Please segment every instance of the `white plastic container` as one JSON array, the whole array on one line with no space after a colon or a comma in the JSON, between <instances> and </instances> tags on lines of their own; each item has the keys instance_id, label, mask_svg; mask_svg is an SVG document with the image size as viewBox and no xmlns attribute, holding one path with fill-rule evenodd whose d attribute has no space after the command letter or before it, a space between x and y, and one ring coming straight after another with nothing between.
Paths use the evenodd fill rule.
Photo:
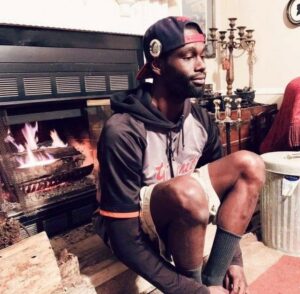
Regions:
<instances>
[{"instance_id":1,"label":"white plastic container","mask_svg":"<svg viewBox=\"0 0 300 294\"><path fill-rule=\"evenodd\" d=\"M271 152L260 155L266 164L266 182L261 194L260 205L262 232L262 238L266 246L280 250L293 255L300 255L300 152Z\"/></svg>"}]
</instances>

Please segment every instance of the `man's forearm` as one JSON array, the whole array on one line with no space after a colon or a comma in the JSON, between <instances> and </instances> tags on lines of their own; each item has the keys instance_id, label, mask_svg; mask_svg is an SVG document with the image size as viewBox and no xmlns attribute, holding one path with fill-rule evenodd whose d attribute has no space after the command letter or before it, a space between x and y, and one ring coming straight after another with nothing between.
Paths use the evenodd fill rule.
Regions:
<instances>
[{"instance_id":1,"label":"man's forearm","mask_svg":"<svg viewBox=\"0 0 300 294\"><path fill-rule=\"evenodd\" d=\"M106 224L110 242L112 248L117 257L131 269L143 277L159 289L165 293L179 294L188 293L209 294L209 289L205 286L200 284L195 281L177 273L172 265L163 260L150 246L146 240L144 235L140 228L139 221L136 217L132 219L106 219Z\"/></svg>"}]
</instances>

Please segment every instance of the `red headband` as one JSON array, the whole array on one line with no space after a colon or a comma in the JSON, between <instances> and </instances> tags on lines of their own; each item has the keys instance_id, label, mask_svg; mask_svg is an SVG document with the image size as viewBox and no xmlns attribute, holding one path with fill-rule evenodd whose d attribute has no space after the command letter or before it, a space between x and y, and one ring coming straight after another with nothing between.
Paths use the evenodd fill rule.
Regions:
<instances>
[{"instance_id":1,"label":"red headband","mask_svg":"<svg viewBox=\"0 0 300 294\"><path fill-rule=\"evenodd\" d=\"M184 38L186 45L187 43L198 42L205 42L205 35L198 33L200 34L185 35Z\"/></svg>"}]
</instances>

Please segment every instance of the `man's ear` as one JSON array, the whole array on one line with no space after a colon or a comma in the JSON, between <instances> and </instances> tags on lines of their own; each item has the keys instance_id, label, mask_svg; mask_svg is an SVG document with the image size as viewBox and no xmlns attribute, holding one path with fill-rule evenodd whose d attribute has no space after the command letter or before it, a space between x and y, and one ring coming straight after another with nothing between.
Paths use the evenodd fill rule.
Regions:
<instances>
[{"instance_id":1,"label":"man's ear","mask_svg":"<svg viewBox=\"0 0 300 294\"><path fill-rule=\"evenodd\" d=\"M163 62L162 59L158 58L155 58L151 63L151 68L154 73L159 76L161 75L163 66Z\"/></svg>"}]
</instances>

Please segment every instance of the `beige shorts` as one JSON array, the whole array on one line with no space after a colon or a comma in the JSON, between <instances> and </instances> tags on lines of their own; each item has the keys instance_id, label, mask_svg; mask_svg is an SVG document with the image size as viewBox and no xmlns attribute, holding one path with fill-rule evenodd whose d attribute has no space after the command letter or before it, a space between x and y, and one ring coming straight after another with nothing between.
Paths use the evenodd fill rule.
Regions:
<instances>
[{"instance_id":1,"label":"beige shorts","mask_svg":"<svg viewBox=\"0 0 300 294\"><path fill-rule=\"evenodd\" d=\"M145 233L149 235L150 239L158 241L161 256L168 260L170 260L169 256L166 252L165 244L159 237L156 230L151 214L150 209L150 202L152 191L156 184L151 185L142 187L140 192L141 206L141 213L140 217L142 228ZM220 205L220 201L218 196L212 186L209 175L208 170L208 165L206 165L196 170L190 175L196 179L201 186L205 193L208 201L209 212L211 216L216 216L218 209Z\"/></svg>"}]
</instances>

